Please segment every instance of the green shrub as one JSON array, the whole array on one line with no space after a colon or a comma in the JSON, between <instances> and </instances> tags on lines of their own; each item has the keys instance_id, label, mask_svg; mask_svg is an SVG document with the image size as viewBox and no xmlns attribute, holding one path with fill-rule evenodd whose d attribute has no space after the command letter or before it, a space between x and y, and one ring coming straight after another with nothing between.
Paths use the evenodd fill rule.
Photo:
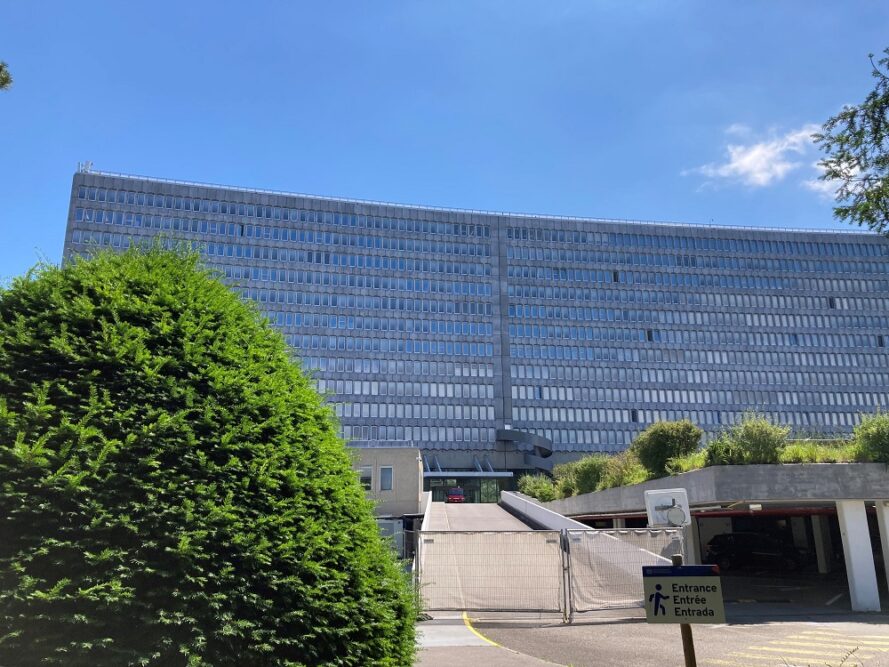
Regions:
<instances>
[{"instance_id":1,"label":"green shrub","mask_svg":"<svg viewBox=\"0 0 889 667\"><path fill-rule=\"evenodd\" d=\"M857 444L853 441L831 441L819 442L807 440L789 442L782 452L780 459L782 463L824 463L853 462L859 460L860 454Z\"/></svg>"},{"instance_id":2,"label":"green shrub","mask_svg":"<svg viewBox=\"0 0 889 667\"><path fill-rule=\"evenodd\" d=\"M767 464L780 462L782 453L786 445L790 428L772 424L763 416L753 413L748 413L736 424L713 440L706 449L707 465Z\"/></svg>"},{"instance_id":3,"label":"green shrub","mask_svg":"<svg viewBox=\"0 0 889 667\"><path fill-rule=\"evenodd\" d=\"M680 457L676 457L669 459L666 465L667 472L672 475L688 472L702 468L707 465L707 453L705 449L701 449Z\"/></svg>"},{"instance_id":4,"label":"green shrub","mask_svg":"<svg viewBox=\"0 0 889 667\"><path fill-rule=\"evenodd\" d=\"M576 481L576 492L580 494L594 492L598 487L610 458L607 454L592 454L579 459L575 464L574 474Z\"/></svg>"},{"instance_id":5,"label":"green shrub","mask_svg":"<svg viewBox=\"0 0 889 667\"><path fill-rule=\"evenodd\" d=\"M878 412L873 415L863 416L862 421L854 428L853 438L860 452L861 457L865 460L889 464L889 413Z\"/></svg>"},{"instance_id":6,"label":"green shrub","mask_svg":"<svg viewBox=\"0 0 889 667\"><path fill-rule=\"evenodd\" d=\"M653 423L636 437L631 446L642 465L655 477L661 477L668 474L667 462L671 459L682 457L692 453L699 447L701 437L704 432L689 420L665 421Z\"/></svg>"},{"instance_id":7,"label":"green shrub","mask_svg":"<svg viewBox=\"0 0 889 667\"><path fill-rule=\"evenodd\" d=\"M577 494L576 481L574 477L564 477L566 478L556 479L554 483L554 491L555 497L559 499L572 497Z\"/></svg>"},{"instance_id":8,"label":"green shrub","mask_svg":"<svg viewBox=\"0 0 889 667\"><path fill-rule=\"evenodd\" d=\"M555 499L555 488L552 480L544 474L525 474L518 479L518 491L543 502L548 502Z\"/></svg>"},{"instance_id":9,"label":"green shrub","mask_svg":"<svg viewBox=\"0 0 889 667\"><path fill-rule=\"evenodd\" d=\"M602 472L602 476L597 487L598 490L640 483L648 479L648 471L639 461L634 452L627 450L608 458L607 462Z\"/></svg>"},{"instance_id":10,"label":"green shrub","mask_svg":"<svg viewBox=\"0 0 889 667\"><path fill-rule=\"evenodd\" d=\"M331 412L298 368L283 340L258 313L198 266L197 256L153 249L72 261L63 268L43 267L0 291L0 660L3 665L338 665L412 665L414 650L415 598L393 555L381 539Z\"/></svg>"}]
</instances>

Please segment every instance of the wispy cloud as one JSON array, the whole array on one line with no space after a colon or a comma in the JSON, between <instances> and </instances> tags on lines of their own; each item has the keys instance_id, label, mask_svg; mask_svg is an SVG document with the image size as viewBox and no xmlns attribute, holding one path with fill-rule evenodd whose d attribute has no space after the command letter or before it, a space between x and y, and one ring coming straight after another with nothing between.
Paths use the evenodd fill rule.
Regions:
<instances>
[{"instance_id":1,"label":"wispy cloud","mask_svg":"<svg viewBox=\"0 0 889 667\"><path fill-rule=\"evenodd\" d=\"M741 143L729 143L726 147L726 161L706 164L682 173L703 175L710 183L725 182L734 182L755 188L767 187L781 181L791 172L804 164L797 159L802 157L814 147L810 136L821 128L815 124L807 124L799 128L780 135L772 134L764 140ZM746 125L734 124L725 130L727 135L737 138L752 138L752 131Z\"/></svg>"}]
</instances>

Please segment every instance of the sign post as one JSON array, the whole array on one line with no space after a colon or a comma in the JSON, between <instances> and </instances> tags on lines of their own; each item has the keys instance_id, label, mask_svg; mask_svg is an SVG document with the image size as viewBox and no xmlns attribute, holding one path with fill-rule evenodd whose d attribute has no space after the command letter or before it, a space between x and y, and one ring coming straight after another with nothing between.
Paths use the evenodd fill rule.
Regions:
<instances>
[{"instance_id":1,"label":"sign post","mask_svg":"<svg viewBox=\"0 0 889 667\"><path fill-rule=\"evenodd\" d=\"M703 566L682 566L682 555L673 555L673 566L643 566L643 580L647 623L679 623L682 639L686 667L696 667L696 662L691 623L725 623L725 613L718 567L709 565Z\"/></svg>"}]
</instances>

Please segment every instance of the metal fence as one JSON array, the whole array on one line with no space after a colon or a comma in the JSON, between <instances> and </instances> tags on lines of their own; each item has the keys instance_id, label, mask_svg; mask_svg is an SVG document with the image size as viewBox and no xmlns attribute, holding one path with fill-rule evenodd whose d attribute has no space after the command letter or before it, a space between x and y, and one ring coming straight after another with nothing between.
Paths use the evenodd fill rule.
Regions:
<instances>
[{"instance_id":1,"label":"metal fence","mask_svg":"<svg viewBox=\"0 0 889 667\"><path fill-rule=\"evenodd\" d=\"M567 620L576 612L580 612L641 606L643 600L642 567L646 565L669 564L671 555L682 552L682 531L673 529L594 530L552 531L443 532L425 531L420 533L415 560L420 595L426 610L511 611L559 612Z\"/></svg>"}]
</instances>

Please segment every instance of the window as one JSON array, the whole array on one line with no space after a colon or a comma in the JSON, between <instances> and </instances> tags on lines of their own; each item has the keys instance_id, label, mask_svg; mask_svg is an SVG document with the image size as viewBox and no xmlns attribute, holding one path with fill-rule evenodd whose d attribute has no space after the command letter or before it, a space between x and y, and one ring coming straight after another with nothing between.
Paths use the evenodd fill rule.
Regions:
<instances>
[{"instance_id":1,"label":"window","mask_svg":"<svg viewBox=\"0 0 889 667\"><path fill-rule=\"evenodd\" d=\"M372 476L373 470L372 466L360 466L358 471L359 473L359 480L362 487L366 490L372 490Z\"/></svg>"},{"instance_id":2,"label":"window","mask_svg":"<svg viewBox=\"0 0 889 667\"><path fill-rule=\"evenodd\" d=\"M380 491L391 491L393 488L393 470L392 466L380 466Z\"/></svg>"}]
</instances>

